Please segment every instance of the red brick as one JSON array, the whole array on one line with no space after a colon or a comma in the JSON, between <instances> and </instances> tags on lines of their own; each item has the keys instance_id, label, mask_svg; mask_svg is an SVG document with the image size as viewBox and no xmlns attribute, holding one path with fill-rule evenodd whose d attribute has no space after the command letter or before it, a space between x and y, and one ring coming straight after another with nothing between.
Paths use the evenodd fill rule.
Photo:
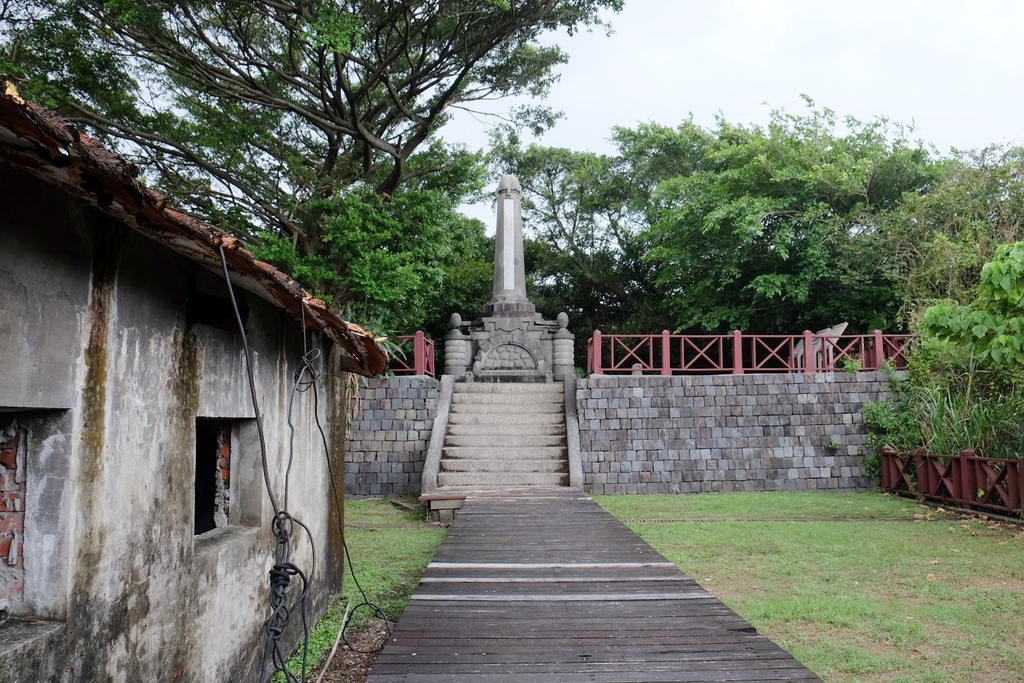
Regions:
<instances>
[{"instance_id":1,"label":"red brick","mask_svg":"<svg viewBox=\"0 0 1024 683\"><path fill-rule=\"evenodd\" d=\"M0 513L0 534L7 533L16 532L20 533L24 531L24 513Z\"/></svg>"},{"instance_id":2,"label":"red brick","mask_svg":"<svg viewBox=\"0 0 1024 683\"><path fill-rule=\"evenodd\" d=\"M25 496L24 492L14 491L0 493L0 513L5 512L24 512Z\"/></svg>"},{"instance_id":3,"label":"red brick","mask_svg":"<svg viewBox=\"0 0 1024 683\"><path fill-rule=\"evenodd\" d=\"M15 437L14 442L8 442L0 446L0 465L10 470L15 470L17 467L17 440ZM7 446L12 443L13 443L13 447L9 447Z\"/></svg>"},{"instance_id":4,"label":"red brick","mask_svg":"<svg viewBox=\"0 0 1024 683\"><path fill-rule=\"evenodd\" d=\"M5 533L7 534L0 534L0 561L6 562L6 560L10 552L10 548L13 538L13 534Z\"/></svg>"}]
</instances>

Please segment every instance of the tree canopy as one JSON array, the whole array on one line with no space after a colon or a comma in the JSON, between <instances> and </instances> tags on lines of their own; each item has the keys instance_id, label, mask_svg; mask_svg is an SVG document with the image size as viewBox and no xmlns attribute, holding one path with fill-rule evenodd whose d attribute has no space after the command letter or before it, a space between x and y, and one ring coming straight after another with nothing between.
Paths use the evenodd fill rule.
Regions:
<instances>
[{"instance_id":1,"label":"tree canopy","mask_svg":"<svg viewBox=\"0 0 1024 683\"><path fill-rule=\"evenodd\" d=\"M527 96L539 101L553 84L568 55L542 35L605 27L600 13L621 9L622 0L193 0L28 0L0 5L0 69L17 77L22 94L85 126L140 166L147 182L170 195L175 204L252 243L261 254L353 314L378 321L389 329L409 329L447 318L448 312L430 310L430 302L466 305L459 299L481 289L468 278L480 274L481 250L487 248L482 225L458 215L459 200L483 187L482 155L444 142L436 134L454 108L508 96ZM541 127L555 115L537 103L518 110L518 121Z\"/></svg>"},{"instance_id":2,"label":"tree canopy","mask_svg":"<svg viewBox=\"0 0 1024 683\"><path fill-rule=\"evenodd\" d=\"M909 266L879 244L897 235L906 201L929 194L952 166L909 137L909 130L881 119L864 123L809 104L806 113L774 112L768 127L738 125L719 117L715 127L703 127L688 119L675 127L651 123L612 131L617 154L605 155L522 144L514 134L496 140L491 153L492 168L516 172L524 186L526 219L534 240L534 278L544 306L561 305L592 327L621 332L679 331L718 332L739 328L752 332L790 333L825 327L844 320L859 330L900 327Z\"/></svg>"},{"instance_id":3,"label":"tree canopy","mask_svg":"<svg viewBox=\"0 0 1024 683\"><path fill-rule=\"evenodd\" d=\"M454 107L511 95L543 96L556 78L555 67L567 60L561 48L538 41L542 33L601 25L599 10L621 8L619 0L193 0L34 0L23 10L5 12L0 67L21 78L24 96L49 105L94 129L135 157L175 200L227 227L256 226L280 232L310 253L316 252L316 227L301 213L308 202L335 196L358 182L388 196L406 181L444 169L459 152L435 147L429 154L417 154Z\"/></svg>"}]
</instances>

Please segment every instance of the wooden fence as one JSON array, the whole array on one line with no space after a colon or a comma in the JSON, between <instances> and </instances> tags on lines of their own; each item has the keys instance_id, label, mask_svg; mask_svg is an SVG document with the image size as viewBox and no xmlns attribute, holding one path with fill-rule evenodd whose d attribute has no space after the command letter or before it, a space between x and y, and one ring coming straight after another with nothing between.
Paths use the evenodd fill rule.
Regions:
<instances>
[{"instance_id":1,"label":"wooden fence","mask_svg":"<svg viewBox=\"0 0 1024 683\"><path fill-rule=\"evenodd\" d=\"M587 374L638 373L655 373L663 375L702 373L789 372L822 372L854 366L866 370L878 370L887 359L898 369L902 369L906 350L915 338L911 334L884 334L878 330L866 335L817 334L807 331L798 335L766 335L746 334L738 330L726 335L674 335L666 331L652 335L611 335L596 331L588 342Z\"/></svg>"},{"instance_id":2,"label":"wooden fence","mask_svg":"<svg viewBox=\"0 0 1024 683\"><path fill-rule=\"evenodd\" d=\"M418 331L413 335L401 336L397 338L397 347L398 353L391 354L389 368L393 374L398 375L435 376L435 358L434 341L426 336L422 331Z\"/></svg>"},{"instance_id":3,"label":"wooden fence","mask_svg":"<svg viewBox=\"0 0 1024 683\"><path fill-rule=\"evenodd\" d=\"M1011 460L979 457L972 450L965 450L956 456L942 456L928 453L922 449L914 452L899 452L884 448L881 454L882 489L889 492L987 512L1020 517L1024 484L1024 459Z\"/></svg>"}]
</instances>

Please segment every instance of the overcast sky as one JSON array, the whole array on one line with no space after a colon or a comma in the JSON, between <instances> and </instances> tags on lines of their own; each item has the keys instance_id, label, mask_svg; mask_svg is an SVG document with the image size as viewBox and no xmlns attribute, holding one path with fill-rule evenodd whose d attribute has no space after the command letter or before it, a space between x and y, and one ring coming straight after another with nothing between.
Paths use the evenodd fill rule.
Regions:
<instances>
[{"instance_id":1,"label":"overcast sky","mask_svg":"<svg viewBox=\"0 0 1024 683\"><path fill-rule=\"evenodd\" d=\"M546 103L565 114L564 119L540 140L541 144L601 152L613 152L608 140L613 125L631 126L648 121L675 126L690 113L700 125L713 125L717 112L734 123L766 123L771 109L804 110L800 94L808 94L819 105L866 120L880 116L916 126L916 136L946 152L952 147L967 149L1003 142L1024 142L1024 1L1015 0L626 0L623 12L609 17L614 33L607 37L600 31L555 39L571 55ZM488 123L461 113L441 133L449 142L462 142L474 148L485 146ZM495 220L489 205L466 211L490 224Z\"/></svg>"}]
</instances>

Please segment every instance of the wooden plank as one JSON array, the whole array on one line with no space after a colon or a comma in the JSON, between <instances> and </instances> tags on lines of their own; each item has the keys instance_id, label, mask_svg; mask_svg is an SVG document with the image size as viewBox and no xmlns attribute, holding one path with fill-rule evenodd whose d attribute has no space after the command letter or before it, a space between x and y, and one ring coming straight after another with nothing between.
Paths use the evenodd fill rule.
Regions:
<instances>
[{"instance_id":1,"label":"wooden plank","mask_svg":"<svg viewBox=\"0 0 1024 683\"><path fill-rule=\"evenodd\" d=\"M812 673L661 556L635 534L576 491L545 492L541 495L499 493L469 496L368 679L369 683L437 681L497 683L531 683L543 681L602 683L652 681L818 681Z\"/></svg>"}]
</instances>

